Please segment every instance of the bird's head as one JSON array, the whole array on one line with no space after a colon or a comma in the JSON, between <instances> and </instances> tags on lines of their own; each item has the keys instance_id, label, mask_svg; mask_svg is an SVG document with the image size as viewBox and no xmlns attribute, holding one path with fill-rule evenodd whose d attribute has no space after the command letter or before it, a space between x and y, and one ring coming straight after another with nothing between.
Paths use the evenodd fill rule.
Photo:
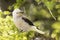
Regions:
<instances>
[{"instance_id":1,"label":"bird's head","mask_svg":"<svg viewBox=\"0 0 60 40\"><path fill-rule=\"evenodd\" d=\"M22 16L24 12L25 11L23 11L19 9L15 9L12 13L14 14L12 15L21 16Z\"/></svg>"}]
</instances>

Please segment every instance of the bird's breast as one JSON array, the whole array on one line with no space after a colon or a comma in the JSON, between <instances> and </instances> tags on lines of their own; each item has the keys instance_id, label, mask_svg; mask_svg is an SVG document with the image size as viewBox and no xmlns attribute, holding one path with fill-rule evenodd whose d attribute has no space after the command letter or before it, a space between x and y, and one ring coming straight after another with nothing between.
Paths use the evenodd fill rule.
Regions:
<instances>
[{"instance_id":1,"label":"bird's breast","mask_svg":"<svg viewBox=\"0 0 60 40\"><path fill-rule=\"evenodd\" d=\"M14 19L14 22L17 28L25 31L29 31L30 27L31 26L27 23L21 18L16 18L18 19Z\"/></svg>"}]
</instances>

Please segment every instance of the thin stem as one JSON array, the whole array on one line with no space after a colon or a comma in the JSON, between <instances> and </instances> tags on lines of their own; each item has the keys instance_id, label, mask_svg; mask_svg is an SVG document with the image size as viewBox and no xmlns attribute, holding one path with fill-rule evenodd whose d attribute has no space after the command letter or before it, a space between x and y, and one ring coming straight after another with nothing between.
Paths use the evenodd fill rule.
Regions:
<instances>
[{"instance_id":1,"label":"thin stem","mask_svg":"<svg viewBox=\"0 0 60 40\"><path fill-rule=\"evenodd\" d=\"M51 15L54 19L55 21L56 19L53 15L50 9L47 7Z\"/></svg>"}]
</instances>

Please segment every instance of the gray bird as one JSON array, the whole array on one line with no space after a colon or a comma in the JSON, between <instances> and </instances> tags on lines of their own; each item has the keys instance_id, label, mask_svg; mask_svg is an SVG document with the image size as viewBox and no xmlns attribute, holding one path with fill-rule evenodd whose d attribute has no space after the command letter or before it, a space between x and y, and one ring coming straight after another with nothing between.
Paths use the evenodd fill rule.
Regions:
<instances>
[{"instance_id":1,"label":"gray bird","mask_svg":"<svg viewBox=\"0 0 60 40\"><path fill-rule=\"evenodd\" d=\"M17 8L18 9L16 9L12 12L13 18L13 20L16 26L19 30L23 30L25 32L32 31L32 30L37 32L41 34L45 34L45 32L38 30L30 20L25 16L23 11Z\"/></svg>"}]
</instances>

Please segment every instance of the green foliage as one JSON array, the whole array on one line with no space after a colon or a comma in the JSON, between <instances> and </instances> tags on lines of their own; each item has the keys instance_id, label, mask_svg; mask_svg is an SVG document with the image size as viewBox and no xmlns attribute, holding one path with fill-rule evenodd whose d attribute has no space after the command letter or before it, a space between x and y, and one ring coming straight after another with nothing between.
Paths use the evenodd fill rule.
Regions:
<instances>
[{"instance_id":1,"label":"green foliage","mask_svg":"<svg viewBox=\"0 0 60 40\"><path fill-rule=\"evenodd\" d=\"M52 1L45 0L44 2L43 0L44 4L48 7L46 8L53 9L54 5L55 5L55 1L54 0Z\"/></svg>"},{"instance_id":2,"label":"green foliage","mask_svg":"<svg viewBox=\"0 0 60 40\"><path fill-rule=\"evenodd\" d=\"M42 0L34 0L38 3Z\"/></svg>"},{"instance_id":3,"label":"green foliage","mask_svg":"<svg viewBox=\"0 0 60 40\"><path fill-rule=\"evenodd\" d=\"M0 18L2 13L3 12L0 12Z\"/></svg>"},{"instance_id":4,"label":"green foliage","mask_svg":"<svg viewBox=\"0 0 60 40\"><path fill-rule=\"evenodd\" d=\"M52 26L54 29L59 30L60 30L60 22L55 22Z\"/></svg>"},{"instance_id":5,"label":"green foliage","mask_svg":"<svg viewBox=\"0 0 60 40\"><path fill-rule=\"evenodd\" d=\"M32 2L32 0L16 0L16 3L12 4L12 6L10 4L8 8L10 10L12 9L12 6L14 6L14 10L15 8L20 8L21 6L22 8L25 7L25 12L26 12L26 14L28 17L30 19L31 18L31 21L33 21L35 26L40 30L44 30L47 34L46 36L48 35L49 38L51 36L52 38L55 38L56 40L60 40L60 4L56 0L35 0L35 2ZM11 12L8 11L0 12L0 40L30 40L30 38L32 38L35 37L34 32L31 31L31 32L28 32L28 33L27 32L19 32L19 30L16 28L16 26L15 26L11 15ZM42 4L40 5L39 3L43 2L44 4ZM37 2L38 6L37 5L35 5ZM56 19L55 21L54 19ZM54 17L52 18L52 17ZM55 18L55 17L57 17ZM47 31L49 31L47 32ZM10 1L10 0L9 0ZM23 6L22 6L23 5ZM54 18L54 19L53 18ZM56 19L57 18L57 19ZM52 30L53 29L53 30ZM52 32L51 31L52 31ZM51 33L50 32L51 32Z\"/></svg>"},{"instance_id":6,"label":"green foliage","mask_svg":"<svg viewBox=\"0 0 60 40\"><path fill-rule=\"evenodd\" d=\"M39 13L43 13L41 14L39 15L42 15L44 17L49 18L52 16L45 10L43 9L39 11L41 12Z\"/></svg>"},{"instance_id":7,"label":"green foliage","mask_svg":"<svg viewBox=\"0 0 60 40\"><path fill-rule=\"evenodd\" d=\"M4 15L9 15L11 13L8 11L4 11Z\"/></svg>"},{"instance_id":8,"label":"green foliage","mask_svg":"<svg viewBox=\"0 0 60 40\"><path fill-rule=\"evenodd\" d=\"M60 4L58 4L55 6L57 10L58 9L60 8Z\"/></svg>"},{"instance_id":9,"label":"green foliage","mask_svg":"<svg viewBox=\"0 0 60 40\"><path fill-rule=\"evenodd\" d=\"M16 3L14 5L14 9L17 8L18 8L26 1L24 0L16 0Z\"/></svg>"},{"instance_id":10,"label":"green foliage","mask_svg":"<svg viewBox=\"0 0 60 40\"><path fill-rule=\"evenodd\" d=\"M56 22L52 24L52 28L56 29L54 30L51 36L54 37L56 37L56 40L59 40L60 34L60 22Z\"/></svg>"},{"instance_id":11,"label":"green foliage","mask_svg":"<svg viewBox=\"0 0 60 40\"><path fill-rule=\"evenodd\" d=\"M19 32L18 30L14 24L13 20L11 16L8 16L8 14L11 14L10 13L6 11L4 12L5 15L7 15L6 18L0 17L0 40L28 40L28 38L27 38L27 33L26 32ZM31 32L28 34L29 35L29 37L33 37L34 36L34 33L33 32ZM5 12L7 13L7 14L5 14Z\"/></svg>"},{"instance_id":12,"label":"green foliage","mask_svg":"<svg viewBox=\"0 0 60 40\"><path fill-rule=\"evenodd\" d=\"M57 20L60 21L60 17L59 15Z\"/></svg>"}]
</instances>

